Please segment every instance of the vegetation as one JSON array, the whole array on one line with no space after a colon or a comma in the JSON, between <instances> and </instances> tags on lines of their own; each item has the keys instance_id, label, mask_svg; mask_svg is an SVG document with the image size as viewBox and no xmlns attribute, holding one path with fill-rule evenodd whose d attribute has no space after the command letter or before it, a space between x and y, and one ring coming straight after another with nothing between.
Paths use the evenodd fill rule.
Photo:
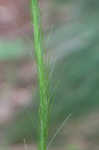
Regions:
<instances>
[{"instance_id":1,"label":"vegetation","mask_svg":"<svg viewBox=\"0 0 99 150\"><path fill-rule=\"evenodd\" d=\"M48 88L49 90L49 85L48 85L49 83L47 75L46 68L44 61L43 46L42 40L43 40L41 25L40 16L40 12L39 7L38 0L32 0L32 11L33 21L34 37L34 46L37 66L38 76L39 85L40 97L39 115L40 121L40 129L39 133L40 137L40 141L39 150L47 150L47 146L48 130L48 121L49 119L48 120L49 114L49 99L50 101L49 93Z\"/></svg>"},{"instance_id":2,"label":"vegetation","mask_svg":"<svg viewBox=\"0 0 99 150\"><path fill-rule=\"evenodd\" d=\"M60 27L56 28L50 36L50 41L44 40L45 44L48 49L48 55L53 57L50 68L54 66L53 75L51 79L51 88L50 94L54 92L55 94L55 101L53 105L53 110L51 111L50 132L52 137L53 128L55 128L57 123L62 122L68 113L72 113L72 119L81 118L81 116L85 116L91 112L91 111L95 111L99 109L99 68L98 70L99 62L99 33L98 35L99 22L97 18L99 13L98 6L99 8L99 2L95 0L96 1L89 0L83 1L79 0L79 7L75 7L74 12L75 16L78 14L77 18L66 24ZM19 113L13 122L8 125L6 132L7 138L8 136L7 142L12 143L23 142L24 138L26 139L26 142L30 142L34 139L35 141L39 133L38 133L37 129L38 119L37 121L38 115L39 100L38 95L39 91L37 88L37 96L33 98L33 104L28 108L26 108ZM46 76L46 67L43 63L44 63L41 56L41 69L43 69L44 76L42 76L44 83L44 91L46 91L47 84L45 80ZM47 139L47 135L43 137L43 145L41 149L46 148L44 141ZM53 88L57 81L59 81L59 86L55 89ZM48 125L46 116L45 116L43 121ZM48 115L48 109L43 111L47 111L46 115ZM46 135L48 131L46 130L47 126L45 128ZM40 56L44 55L41 51ZM40 62L37 57L38 65ZM48 95L46 95L45 102L45 103ZM39 81L42 80L39 76ZM38 45L41 46L42 42ZM44 116L40 116L41 119ZM72 149L75 149L74 145ZM41 37L38 39L41 40ZM42 95L45 97L45 94ZM92 7L93 5L94 3L94 7ZM42 66L44 65L44 69ZM45 109L49 107L47 106ZM75 12L76 9L76 14ZM92 15L87 15L90 14ZM41 29L40 32L41 34ZM37 45L39 44L34 44ZM47 93L48 94L49 90ZM77 2L78 5L78 1Z\"/></svg>"}]
</instances>

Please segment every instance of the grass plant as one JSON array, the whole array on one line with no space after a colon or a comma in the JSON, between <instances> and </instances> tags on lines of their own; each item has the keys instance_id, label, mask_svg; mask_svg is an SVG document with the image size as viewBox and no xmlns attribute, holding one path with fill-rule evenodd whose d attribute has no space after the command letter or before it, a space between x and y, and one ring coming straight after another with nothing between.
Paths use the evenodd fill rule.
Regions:
<instances>
[{"instance_id":1,"label":"grass plant","mask_svg":"<svg viewBox=\"0 0 99 150\"><path fill-rule=\"evenodd\" d=\"M44 56L43 41L43 37L41 25L40 16L40 12L38 0L32 0L32 15L33 19L32 17L33 23L32 21L33 26L34 36L34 42L35 56L37 65L38 79L39 89L40 93L40 97L39 114L40 128L39 133L40 137L39 141L40 139L39 146L39 150L45 150L47 149L47 145L48 129L48 125L49 109L49 98L50 100L49 95L48 86L49 82L48 80L48 76L45 63L44 60Z\"/></svg>"}]
</instances>

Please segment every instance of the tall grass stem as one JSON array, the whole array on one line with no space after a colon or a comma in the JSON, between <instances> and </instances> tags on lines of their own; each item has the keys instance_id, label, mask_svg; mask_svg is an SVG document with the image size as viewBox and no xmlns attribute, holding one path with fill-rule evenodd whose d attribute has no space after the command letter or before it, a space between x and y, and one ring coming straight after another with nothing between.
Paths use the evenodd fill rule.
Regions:
<instances>
[{"instance_id":1,"label":"tall grass stem","mask_svg":"<svg viewBox=\"0 0 99 150\"><path fill-rule=\"evenodd\" d=\"M40 14L40 10L38 0L32 0L32 18L33 16L32 20L34 37L34 48L36 60L37 65L38 79L39 88L40 94L40 99L39 114L40 126L39 137L40 135L39 141L40 139L39 146L39 150L47 150L47 145L48 129L48 121L49 105L49 97L48 84L49 84L47 71L46 70L46 66L44 60L44 55L43 51L44 53L43 44L43 37L41 25Z\"/></svg>"}]
</instances>

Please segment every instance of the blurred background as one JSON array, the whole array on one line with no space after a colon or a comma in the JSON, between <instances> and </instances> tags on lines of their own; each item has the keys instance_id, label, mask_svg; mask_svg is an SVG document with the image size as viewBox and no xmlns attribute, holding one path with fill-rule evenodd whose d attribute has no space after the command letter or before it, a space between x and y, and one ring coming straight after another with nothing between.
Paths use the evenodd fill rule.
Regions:
<instances>
[{"instance_id":1,"label":"blurred background","mask_svg":"<svg viewBox=\"0 0 99 150\"><path fill-rule=\"evenodd\" d=\"M44 46L47 51L45 58L46 62L49 62L50 66L50 91L51 99L53 102L51 112L48 145L49 145L48 149L67 150L99 150L99 18L99 0L39 0L41 12L42 24L44 35ZM38 141L38 115L37 117L39 98L37 84L37 74L33 46L33 29L31 24L30 1L28 0L0 0L0 149L13 150L36 150ZM62 129L52 143L50 144L51 140L64 121L66 120Z\"/></svg>"}]
</instances>

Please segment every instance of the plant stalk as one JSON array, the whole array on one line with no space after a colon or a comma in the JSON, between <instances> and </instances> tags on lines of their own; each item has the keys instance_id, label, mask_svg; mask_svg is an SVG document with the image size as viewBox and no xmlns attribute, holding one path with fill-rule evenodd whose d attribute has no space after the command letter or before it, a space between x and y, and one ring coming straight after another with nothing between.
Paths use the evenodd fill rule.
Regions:
<instances>
[{"instance_id":1,"label":"plant stalk","mask_svg":"<svg viewBox=\"0 0 99 150\"><path fill-rule=\"evenodd\" d=\"M46 66L44 61L43 50L44 52L43 45L43 38L41 26L40 15L40 10L38 0L32 0L32 20L34 35L34 42L35 54L37 66L38 77L38 81L40 94L40 100L39 113L40 129L40 134L39 132L40 137L39 146L39 150L47 150L47 145L48 129L48 112L49 108L47 107L49 107L48 86L48 81L46 70Z\"/></svg>"}]
</instances>

